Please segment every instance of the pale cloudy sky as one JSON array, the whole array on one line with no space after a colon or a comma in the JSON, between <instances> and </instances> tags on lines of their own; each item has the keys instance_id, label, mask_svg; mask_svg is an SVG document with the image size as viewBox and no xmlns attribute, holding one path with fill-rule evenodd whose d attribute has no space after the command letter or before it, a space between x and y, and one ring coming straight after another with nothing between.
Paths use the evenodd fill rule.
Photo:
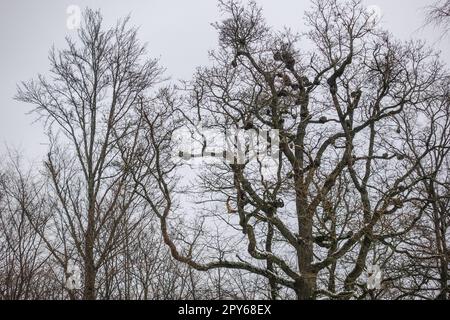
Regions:
<instances>
[{"instance_id":1,"label":"pale cloudy sky","mask_svg":"<svg viewBox=\"0 0 450 320\"><path fill-rule=\"evenodd\" d=\"M149 52L151 56L160 58L162 65L167 68L167 75L174 79L189 79L196 66L207 63L207 52L215 47L217 40L216 34L210 24L220 18L216 0L197 0L193 1L179 0L73 0L69 1L43 0L38 1L24 0L0 0L0 154L5 152L6 146L21 150L29 160L39 160L46 150L46 138L43 134L42 126L33 122L33 116L26 115L31 106L13 100L17 82L35 77L37 73L45 73L48 68L48 52L52 45L60 48L64 46L64 37L76 33L66 28L67 10L68 5L77 5L82 8L87 7L100 8L107 23L112 23L118 18L131 14L133 24L140 26L140 39L148 44ZM450 45L448 39L437 41L440 35L438 30L431 28L421 29L424 19L424 7L431 4L434 0L371 0L365 4L379 6L383 15L382 25L400 39L418 38L424 39L441 51L443 59L450 63L449 51ZM303 13L310 5L309 0L256 0L263 6L267 22L278 29L287 26L300 31L303 24Z\"/></svg>"}]
</instances>

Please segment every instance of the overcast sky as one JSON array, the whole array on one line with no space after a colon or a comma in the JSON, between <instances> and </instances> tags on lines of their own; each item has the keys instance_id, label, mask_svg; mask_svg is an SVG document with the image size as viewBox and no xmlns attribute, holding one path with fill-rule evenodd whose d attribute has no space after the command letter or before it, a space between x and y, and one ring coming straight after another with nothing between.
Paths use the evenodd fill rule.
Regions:
<instances>
[{"instance_id":1,"label":"overcast sky","mask_svg":"<svg viewBox=\"0 0 450 320\"><path fill-rule=\"evenodd\" d=\"M76 34L66 27L67 8L70 4L82 7L100 8L107 24L111 24L118 18L131 13L132 24L140 26L140 39L148 44L149 52L151 56L160 58L162 65L167 68L167 73L173 80L188 79L197 66L207 63L207 51L216 47L217 37L210 24L220 18L216 0L197 0L193 1L179 0L96 0L70 1L42 0L38 1L22 0L0 0L0 154L4 152L6 146L19 149L30 160L39 160L46 150L46 138L41 125L33 122L33 116L26 114L32 106L13 100L18 82L30 79L48 70L48 52L53 44L58 48L64 47L64 36ZM442 52L442 58L449 64L450 42L445 40L438 41L439 31L432 28L421 29L424 19L423 8L434 0L373 0L365 3L380 7L383 16L382 25L400 39L420 38L426 40ZM263 7L267 22L276 28L291 27L295 30L301 30L303 26L303 13L310 5L309 0L257 0Z\"/></svg>"}]
</instances>

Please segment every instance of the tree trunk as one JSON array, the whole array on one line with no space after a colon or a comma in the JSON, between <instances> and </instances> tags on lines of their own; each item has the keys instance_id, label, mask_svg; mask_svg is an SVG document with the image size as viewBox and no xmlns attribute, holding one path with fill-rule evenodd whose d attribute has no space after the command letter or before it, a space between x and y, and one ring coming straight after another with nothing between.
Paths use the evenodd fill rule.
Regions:
<instances>
[{"instance_id":1,"label":"tree trunk","mask_svg":"<svg viewBox=\"0 0 450 320\"><path fill-rule=\"evenodd\" d=\"M296 207L297 205L298 224L299 244L297 252L298 267L301 277L300 279L296 281L296 289L295 289L298 300L313 300L316 286L316 274L312 271L313 253L313 215L305 208L307 203L307 197L301 181L297 183L297 200Z\"/></svg>"},{"instance_id":2,"label":"tree trunk","mask_svg":"<svg viewBox=\"0 0 450 320\"><path fill-rule=\"evenodd\" d=\"M317 275L313 273L304 273L306 274L302 274L302 278L300 280L296 281L296 286L295 293L296 291L297 300L313 300L315 299L315 295L316 283Z\"/></svg>"},{"instance_id":3,"label":"tree trunk","mask_svg":"<svg viewBox=\"0 0 450 320\"><path fill-rule=\"evenodd\" d=\"M84 279L84 286L83 299L86 300L95 300L96 298L95 286L96 274L93 258L93 250L90 248L86 248L85 270Z\"/></svg>"},{"instance_id":4,"label":"tree trunk","mask_svg":"<svg viewBox=\"0 0 450 320\"><path fill-rule=\"evenodd\" d=\"M94 230L95 214L95 209L92 201L90 201L90 206L88 212L88 223L85 240L85 256L84 263L85 261L84 285L83 300L95 300L96 298L95 286L96 274L94 259L94 236L95 228Z\"/></svg>"}]
</instances>

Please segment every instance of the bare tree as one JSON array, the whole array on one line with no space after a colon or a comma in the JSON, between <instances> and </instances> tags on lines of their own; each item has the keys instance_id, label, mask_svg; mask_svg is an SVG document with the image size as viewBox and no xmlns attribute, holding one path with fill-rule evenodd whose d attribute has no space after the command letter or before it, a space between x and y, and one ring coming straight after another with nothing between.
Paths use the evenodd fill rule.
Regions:
<instances>
[{"instance_id":1,"label":"bare tree","mask_svg":"<svg viewBox=\"0 0 450 320\"><path fill-rule=\"evenodd\" d=\"M14 300L23 299L49 299L58 295L62 287L61 283L52 274L53 261L42 240L27 219L26 212L35 212L37 216L46 210L46 203L41 192L42 187L32 170L24 170L19 155L10 153L1 169L0 182L0 239L1 243L0 250L0 299ZM41 220L40 229L43 225Z\"/></svg>"},{"instance_id":2,"label":"bare tree","mask_svg":"<svg viewBox=\"0 0 450 320\"><path fill-rule=\"evenodd\" d=\"M19 85L16 99L35 105L34 113L45 122L50 147L40 170L23 168L19 156L10 156L0 170L0 299L443 299L449 298L450 127L449 72L437 53L419 41L400 42L379 27L377 19L357 0L314 0L305 15L306 26L300 34L288 29L275 30L266 23L262 9L254 2L243 4L236 0L218 1L223 19L213 25L218 34L219 47L210 53L211 65L197 69L192 79L177 86L160 86L163 71L156 60L148 59L146 49L138 40L136 28L130 27L128 17L112 27L105 27L99 12L86 9L77 40L67 39L67 49L50 51L50 74ZM436 3L428 18L447 30L449 1ZM380 286L368 286L369 272L379 266L384 274ZM81 287L67 283L73 279L73 264L81 269ZM188 139L188 152L181 147L179 137Z\"/></svg>"},{"instance_id":3,"label":"bare tree","mask_svg":"<svg viewBox=\"0 0 450 320\"><path fill-rule=\"evenodd\" d=\"M434 25L443 29L443 35L447 35L450 30L450 0L438 0L432 5L427 8L427 12L426 23L429 25Z\"/></svg>"},{"instance_id":4,"label":"bare tree","mask_svg":"<svg viewBox=\"0 0 450 320\"><path fill-rule=\"evenodd\" d=\"M403 236L396 251L407 257L407 267L403 266L403 270L398 270L397 274L403 274L402 280L417 283L412 287L407 287L397 284L396 287L404 288L403 293L414 297L430 299L448 299L449 260L448 239L449 221L448 217L449 191L449 180L448 171L450 144L449 101L448 78L442 82L435 84L431 90L435 95L419 108L401 119L401 125L405 133L405 137L403 147L409 158L420 163L416 168L420 182L411 195L416 211L420 213L420 218L412 230ZM395 256L396 261L402 261L401 257ZM431 152L425 152L428 148Z\"/></svg>"},{"instance_id":5,"label":"bare tree","mask_svg":"<svg viewBox=\"0 0 450 320\"><path fill-rule=\"evenodd\" d=\"M135 198L134 193L135 184L130 178L129 169L121 163L122 158L132 159L135 155L130 149L117 147L132 144L139 122L136 111L150 88L158 81L162 71L155 60L146 60L144 47L138 42L136 29L128 27L128 18L109 29L104 30L100 13L88 9L84 13L84 23L78 33L78 42L67 38L67 49L58 51L54 49L50 52L51 74L49 78L40 75L37 80L24 83L20 86L16 99L36 105L35 112L45 120L51 137L51 145L45 165L52 186L50 192L55 198L55 209L54 222L58 228L59 238L52 237L57 243L47 239L47 244L56 258L66 268L68 259L75 253L74 259L81 261L84 275L83 299L96 299L96 273L115 249L124 241L124 231L120 228L121 222L128 214L128 210ZM58 142L58 133L63 136ZM72 248L66 247L69 242Z\"/></svg>"},{"instance_id":6,"label":"bare tree","mask_svg":"<svg viewBox=\"0 0 450 320\"><path fill-rule=\"evenodd\" d=\"M170 231L170 218L175 219L185 203L176 191L176 165L171 163L167 151L175 147L167 138L174 129L160 130L164 117L161 113L146 118L146 138L150 140L151 172L135 178L141 183L143 196L160 219L163 237L175 259L202 271L223 268L244 270L267 279L271 298L278 298L280 287L293 290L298 299L363 297L374 292L367 289L364 277L367 263L377 263L368 256L380 240L393 242L412 228L422 213L411 209L406 194L424 178L418 171L422 161L440 146L429 144L412 159L398 148L402 131L397 120L436 98L432 88L441 81L448 82L443 66L433 52L420 43L400 43L378 27L376 19L357 1L344 2L317 0L306 16L309 31L300 36L289 31L276 33L265 24L260 8L254 2L245 7L234 1L220 2L220 6L228 18L215 25L219 33L220 49L211 53L214 66L199 69L194 79L186 88L189 93L187 109L178 108L190 124L200 121L203 126L224 133L232 127L248 131L278 130L280 139L280 153L271 176L263 173L265 165L259 161L241 163L222 161L207 165L185 197L199 199L194 203L204 205L193 210L203 212L186 227L181 236ZM220 223L220 231L215 233L209 226ZM401 229L397 230L399 218L404 222ZM157 189L159 196L148 191Z\"/></svg>"}]
</instances>

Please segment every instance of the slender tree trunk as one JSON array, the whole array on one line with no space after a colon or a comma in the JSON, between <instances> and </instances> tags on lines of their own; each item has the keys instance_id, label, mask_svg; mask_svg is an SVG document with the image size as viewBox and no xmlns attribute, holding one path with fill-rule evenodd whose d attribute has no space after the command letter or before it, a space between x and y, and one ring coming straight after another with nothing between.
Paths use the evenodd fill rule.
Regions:
<instances>
[{"instance_id":1,"label":"slender tree trunk","mask_svg":"<svg viewBox=\"0 0 450 320\"><path fill-rule=\"evenodd\" d=\"M85 264L84 285L83 300L96 300L96 295L95 289L96 273L94 259L94 234L95 230L94 228L95 210L93 201L90 201L90 206L88 212L88 223L85 240Z\"/></svg>"},{"instance_id":2,"label":"slender tree trunk","mask_svg":"<svg viewBox=\"0 0 450 320\"><path fill-rule=\"evenodd\" d=\"M84 288L83 297L84 300L95 300L96 298L95 286L96 274L93 258L93 248L89 246L90 247L89 249L87 245L86 248L85 271L84 280L85 284Z\"/></svg>"},{"instance_id":3,"label":"slender tree trunk","mask_svg":"<svg viewBox=\"0 0 450 320\"><path fill-rule=\"evenodd\" d=\"M278 287L276 282L274 278L269 278L269 287L270 299L273 300L277 300L278 296ZM274 232L274 230L273 226L270 222L268 225L268 231L266 241L266 251L268 252L272 252L272 244ZM266 264L267 270L268 270L273 273L275 273L274 265L272 261L268 259Z\"/></svg>"}]
</instances>

